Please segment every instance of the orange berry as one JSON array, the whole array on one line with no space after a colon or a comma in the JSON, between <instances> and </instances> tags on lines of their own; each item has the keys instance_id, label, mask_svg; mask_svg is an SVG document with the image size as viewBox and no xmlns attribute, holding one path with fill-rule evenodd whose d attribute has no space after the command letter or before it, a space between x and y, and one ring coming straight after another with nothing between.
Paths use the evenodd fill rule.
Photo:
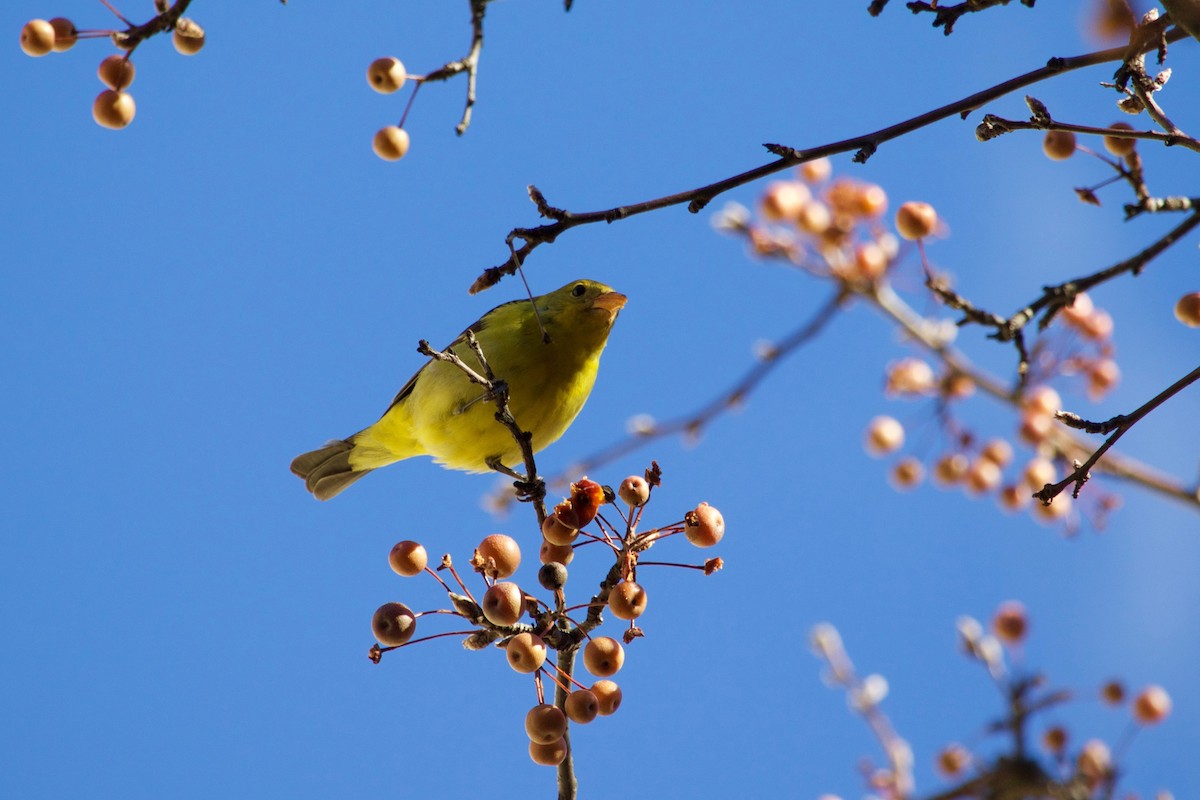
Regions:
<instances>
[{"instance_id":1,"label":"orange berry","mask_svg":"<svg viewBox=\"0 0 1200 800\"><path fill-rule=\"evenodd\" d=\"M618 489L618 496L626 503L632 507L639 507L647 504L650 494L650 487L644 478L632 474L623 480Z\"/></svg>"},{"instance_id":2,"label":"orange berry","mask_svg":"<svg viewBox=\"0 0 1200 800\"><path fill-rule=\"evenodd\" d=\"M176 24L172 38L174 47L182 55L194 55L202 49L205 43L205 31L200 25L188 18L180 18Z\"/></svg>"},{"instance_id":3,"label":"orange berry","mask_svg":"<svg viewBox=\"0 0 1200 800\"><path fill-rule=\"evenodd\" d=\"M1096 309L1089 295L1083 292L1079 292L1074 297L1071 304L1064 306L1060 312L1066 322L1074 327L1081 327Z\"/></svg>"},{"instance_id":4,"label":"orange berry","mask_svg":"<svg viewBox=\"0 0 1200 800\"><path fill-rule=\"evenodd\" d=\"M1156 724L1162 721L1170 714L1172 706L1170 696L1161 686L1151 685L1144 688L1134 700L1133 711L1134 718L1140 723L1146 725Z\"/></svg>"},{"instance_id":5,"label":"orange berry","mask_svg":"<svg viewBox=\"0 0 1200 800\"><path fill-rule=\"evenodd\" d=\"M1010 645L1018 644L1024 640L1028 631L1028 617L1024 606L1018 601L1006 601L999 606L992 620L992 628L995 635L1003 642Z\"/></svg>"},{"instance_id":6,"label":"orange berry","mask_svg":"<svg viewBox=\"0 0 1200 800\"><path fill-rule=\"evenodd\" d=\"M904 429L901 423L893 417L887 416L877 416L870 423L867 430L864 444L868 453L877 457L894 451L901 447L904 441Z\"/></svg>"},{"instance_id":7,"label":"orange berry","mask_svg":"<svg viewBox=\"0 0 1200 800\"><path fill-rule=\"evenodd\" d=\"M567 696L565 703L565 713L571 721L580 724L586 724L595 719L599 711L599 704L596 695L588 689L581 689L573 692Z\"/></svg>"},{"instance_id":8,"label":"orange berry","mask_svg":"<svg viewBox=\"0 0 1200 800\"><path fill-rule=\"evenodd\" d=\"M1088 387L1089 395L1094 399L1098 399L1111 390L1120 380L1120 371L1118 365L1113 359L1105 358L1096 362L1088 372Z\"/></svg>"},{"instance_id":9,"label":"orange berry","mask_svg":"<svg viewBox=\"0 0 1200 800\"><path fill-rule=\"evenodd\" d=\"M399 575L409 577L419 574L425 570L428 562L428 556L424 547L415 541L405 540L394 545L389 555L389 563L392 569Z\"/></svg>"},{"instance_id":10,"label":"orange berry","mask_svg":"<svg viewBox=\"0 0 1200 800\"><path fill-rule=\"evenodd\" d=\"M545 541L553 545L568 546L572 544L579 535L579 531L563 523L557 513L551 513L545 518L541 529Z\"/></svg>"},{"instance_id":11,"label":"orange berry","mask_svg":"<svg viewBox=\"0 0 1200 800\"><path fill-rule=\"evenodd\" d=\"M1030 489L1026 486L1022 484L1011 484L1003 487L1000 492L998 497L998 501L1001 508L1007 511L1016 511L1022 509L1028 505L1032 499Z\"/></svg>"},{"instance_id":12,"label":"orange berry","mask_svg":"<svg viewBox=\"0 0 1200 800\"><path fill-rule=\"evenodd\" d=\"M606 501L604 490L600 484L585 477L570 485L570 496L555 508L555 514L563 524L576 529L582 529L594 519L600 508Z\"/></svg>"},{"instance_id":13,"label":"orange berry","mask_svg":"<svg viewBox=\"0 0 1200 800\"><path fill-rule=\"evenodd\" d=\"M821 158L815 160L806 162L799 167L799 171L802 178L809 183L819 183L828 180L832 172L831 162L826 158Z\"/></svg>"},{"instance_id":14,"label":"orange berry","mask_svg":"<svg viewBox=\"0 0 1200 800\"><path fill-rule=\"evenodd\" d=\"M1043 735L1042 743L1046 750L1055 755L1060 755L1065 749L1068 738L1067 731L1063 728L1059 726L1048 728Z\"/></svg>"},{"instance_id":15,"label":"orange berry","mask_svg":"<svg viewBox=\"0 0 1200 800\"><path fill-rule=\"evenodd\" d=\"M1018 437L1028 444L1037 446L1047 438L1054 425L1054 419L1039 412L1027 411L1022 414L1020 426L1018 430Z\"/></svg>"},{"instance_id":16,"label":"orange berry","mask_svg":"<svg viewBox=\"0 0 1200 800\"><path fill-rule=\"evenodd\" d=\"M1119 705L1125 700L1125 688L1121 682L1113 680L1104 684L1101 688L1101 697L1104 702L1110 705Z\"/></svg>"},{"instance_id":17,"label":"orange berry","mask_svg":"<svg viewBox=\"0 0 1200 800\"><path fill-rule=\"evenodd\" d=\"M109 129L121 129L128 125L136 113L136 106L132 96L127 93L110 89L106 89L97 96L93 104L93 117L98 124Z\"/></svg>"},{"instance_id":18,"label":"orange berry","mask_svg":"<svg viewBox=\"0 0 1200 800\"><path fill-rule=\"evenodd\" d=\"M914 457L908 456L899 460L894 466L891 472L891 483L896 489L905 490L915 488L924 479L925 471L924 467L920 460Z\"/></svg>"},{"instance_id":19,"label":"orange berry","mask_svg":"<svg viewBox=\"0 0 1200 800\"><path fill-rule=\"evenodd\" d=\"M1112 154L1119 157L1124 157L1133 153L1136 148L1136 139L1109 135L1105 135L1103 139L1104 147ZM1127 123L1123 122L1117 122L1109 126L1111 130L1133 131L1133 127Z\"/></svg>"},{"instance_id":20,"label":"orange berry","mask_svg":"<svg viewBox=\"0 0 1200 800\"><path fill-rule=\"evenodd\" d=\"M567 728L567 718L562 710L551 704L542 703L530 709L525 718L525 727L527 735L532 742L543 744L548 744L561 740L565 735Z\"/></svg>"},{"instance_id":21,"label":"orange berry","mask_svg":"<svg viewBox=\"0 0 1200 800\"><path fill-rule=\"evenodd\" d=\"M1174 315L1178 321L1190 327L1200 327L1200 291L1183 295L1174 306Z\"/></svg>"},{"instance_id":22,"label":"orange berry","mask_svg":"<svg viewBox=\"0 0 1200 800\"><path fill-rule=\"evenodd\" d=\"M1011 461L1013 457L1013 448L1006 440L997 438L988 441L981 451L980 456L1001 468L1006 467Z\"/></svg>"},{"instance_id":23,"label":"orange berry","mask_svg":"<svg viewBox=\"0 0 1200 800\"><path fill-rule=\"evenodd\" d=\"M521 560L521 555L519 547L513 538L503 534L493 534L484 538L476 549L476 555L486 563L490 561L494 562L494 570L491 563L485 570L485 574L492 578L507 578L516 572Z\"/></svg>"},{"instance_id":24,"label":"orange berry","mask_svg":"<svg viewBox=\"0 0 1200 800\"><path fill-rule=\"evenodd\" d=\"M378 157L387 161L396 161L402 158L408 151L410 143L410 138L407 131L397 126L387 126L376 132L373 141L373 150Z\"/></svg>"},{"instance_id":25,"label":"orange berry","mask_svg":"<svg viewBox=\"0 0 1200 800\"><path fill-rule=\"evenodd\" d=\"M932 367L924 360L917 358L905 358L888 364L885 392L890 395L923 395L933 393L937 384L936 377Z\"/></svg>"},{"instance_id":26,"label":"orange berry","mask_svg":"<svg viewBox=\"0 0 1200 800\"><path fill-rule=\"evenodd\" d=\"M974 380L963 372L952 372L943 379L941 387L942 394L949 399L960 400L965 399L974 394L976 388Z\"/></svg>"},{"instance_id":27,"label":"orange berry","mask_svg":"<svg viewBox=\"0 0 1200 800\"><path fill-rule=\"evenodd\" d=\"M390 94L401 88L408 78L404 65L400 60L393 57L383 57L375 60L370 64L367 73L367 80L372 89L382 94Z\"/></svg>"},{"instance_id":28,"label":"orange berry","mask_svg":"<svg viewBox=\"0 0 1200 800\"><path fill-rule=\"evenodd\" d=\"M1052 462L1042 457L1036 457L1028 462L1023 473L1023 482L1032 489L1040 491L1045 485L1057 482L1057 470Z\"/></svg>"},{"instance_id":29,"label":"orange berry","mask_svg":"<svg viewBox=\"0 0 1200 800\"><path fill-rule=\"evenodd\" d=\"M970 465L964 477L966 489L972 493L983 494L998 488L1002 479L1001 469L993 462L987 459L981 458Z\"/></svg>"},{"instance_id":30,"label":"orange berry","mask_svg":"<svg viewBox=\"0 0 1200 800\"><path fill-rule=\"evenodd\" d=\"M506 626L515 624L524 613L524 594L517 584L509 582L497 582L488 588L480 603L484 616L495 625Z\"/></svg>"},{"instance_id":31,"label":"orange berry","mask_svg":"<svg viewBox=\"0 0 1200 800\"><path fill-rule=\"evenodd\" d=\"M614 675L621 669L625 657L623 648L617 640L610 637L598 637L589 641L584 650L584 663L589 672L597 677L605 678Z\"/></svg>"},{"instance_id":32,"label":"orange berry","mask_svg":"<svg viewBox=\"0 0 1200 800\"><path fill-rule=\"evenodd\" d=\"M943 487L949 487L961 482L966 474L970 465L966 456L961 453L949 453L939 458L934 467L933 474L934 482Z\"/></svg>"},{"instance_id":33,"label":"orange berry","mask_svg":"<svg viewBox=\"0 0 1200 800\"><path fill-rule=\"evenodd\" d=\"M888 264L888 258L883 248L873 242L867 242L856 246L854 252L854 278L869 282L877 280L885 275Z\"/></svg>"},{"instance_id":34,"label":"orange berry","mask_svg":"<svg viewBox=\"0 0 1200 800\"><path fill-rule=\"evenodd\" d=\"M958 744L951 744L941 750L937 758L937 767L939 771L948 777L953 777L961 774L971 760L971 754L966 748Z\"/></svg>"},{"instance_id":35,"label":"orange berry","mask_svg":"<svg viewBox=\"0 0 1200 800\"><path fill-rule=\"evenodd\" d=\"M797 219L801 209L811 198L811 192L805 184L795 181L773 181L767 185L760 202L760 207L762 215L765 219L772 222L791 221Z\"/></svg>"},{"instance_id":36,"label":"orange berry","mask_svg":"<svg viewBox=\"0 0 1200 800\"><path fill-rule=\"evenodd\" d=\"M1051 130L1046 133L1042 145L1045 155L1052 160L1059 161L1070 158L1076 150L1076 138L1073 132L1059 130Z\"/></svg>"},{"instance_id":37,"label":"orange berry","mask_svg":"<svg viewBox=\"0 0 1200 800\"><path fill-rule=\"evenodd\" d=\"M402 603L396 602L389 602L379 607L375 612L372 619L372 631L377 641L384 646L398 646L407 642L412 636L415 631L416 621L415 616L411 609Z\"/></svg>"},{"instance_id":38,"label":"orange berry","mask_svg":"<svg viewBox=\"0 0 1200 800\"><path fill-rule=\"evenodd\" d=\"M101 61L97 71L99 79L111 89L118 91L129 87L133 82L136 72L134 64L124 56L114 54L108 56Z\"/></svg>"},{"instance_id":39,"label":"orange berry","mask_svg":"<svg viewBox=\"0 0 1200 800\"><path fill-rule=\"evenodd\" d=\"M49 21L39 19L34 19L26 23L21 30L20 39L20 47L27 55L35 57L43 56L53 51L55 42L55 30Z\"/></svg>"},{"instance_id":40,"label":"orange berry","mask_svg":"<svg viewBox=\"0 0 1200 800\"><path fill-rule=\"evenodd\" d=\"M505 647L507 660L511 668L520 673L532 673L538 670L545 662L547 655L546 645L541 638L531 633L525 632L516 635L507 642Z\"/></svg>"},{"instance_id":41,"label":"orange berry","mask_svg":"<svg viewBox=\"0 0 1200 800\"><path fill-rule=\"evenodd\" d=\"M1080 327L1081 334L1094 341L1105 341L1111 338L1114 327L1113 317L1107 312L1101 309L1095 309L1083 323Z\"/></svg>"},{"instance_id":42,"label":"orange berry","mask_svg":"<svg viewBox=\"0 0 1200 800\"><path fill-rule=\"evenodd\" d=\"M684 519L685 525L684 532L689 542L698 547L704 548L713 546L720 542L724 535L725 527L723 516L718 510L703 501L694 509L686 514Z\"/></svg>"},{"instance_id":43,"label":"orange berry","mask_svg":"<svg viewBox=\"0 0 1200 800\"><path fill-rule=\"evenodd\" d=\"M539 558L543 564L555 562L567 565L573 560L574 554L574 549L569 545L566 546L553 544L543 540L542 544L539 551Z\"/></svg>"},{"instance_id":44,"label":"orange berry","mask_svg":"<svg viewBox=\"0 0 1200 800\"><path fill-rule=\"evenodd\" d=\"M1041 385L1029 390L1021 402L1022 408L1028 412L1051 416L1062 408L1062 401L1059 393L1049 386Z\"/></svg>"},{"instance_id":45,"label":"orange berry","mask_svg":"<svg viewBox=\"0 0 1200 800\"><path fill-rule=\"evenodd\" d=\"M803 205L796 218L796 225L802 231L811 235L818 236L825 233L830 227L832 223L832 216L827 206L818 201L814 200Z\"/></svg>"},{"instance_id":46,"label":"orange berry","mask_svg":"<svg viewBox=\"0 0 1200 800\"><path fill-rule=\"evenodd\" d=\"M895 222L897 231L901 237L910 240L916 240L929 237L936 229L938 220L936 212L930 204L917 201L910 201L903 204L897 211Z\"/></svg>"},{"instance_id":47,"label":"orange berry","mask_svg":"<svg viewBox=\"0 0 1200 800\"><path fill-rule=\"evenodd\" d=\"M1039 501L1033 506L1034 515L1044 521L1049 522L1055 522L1066 517L1071 509L1073 500L1068 486L1068 490L1064 491L1055 497L1049 506Z\"/></svg>"},{"instance_id":48,"label":"orange berry","mask_svg":"<svg viewBox=\"0 0 1200 800\"><path fill-rule=\"evenodd\" d=\"M622 692L616 682L605 679L594 682L590 690L597 700L599 716L607 716L613 714L619 708L622 698Z\"/></svg>"},{"instance_id":49,"label":"orange berry","mask_svg":"<svg viewBox=\"0 0 1200 800\"><path fill-rule=\"evenodd\" d=\"M72 21L66 18L58 17L48 20L54 31L54 37L53 50L56 52L62 52L70 49L76 44L78 31Z\"/></svg>"},{"instance_id":50,"label":"orange berry","mask_svg":"<svg viewBox=\"0 0 1200 800\"><path fill-rule=\"evenodd\" d=\"M873 217L881 216L886 211L888 199L885 190L880 186L873 184L866 184L861 186L855 198L856 211L864 216Z\"/></svg>"},{"instance_id":51,"label":"orange berry","mask_svg":"<svg viewBox=\"0 0 1200 800\"><path fill-rule=\"evenodd\" d=\"M626 620L633 620L642 615L646 609L648 600L646 591L637 583L630 581L623 581L615 586L610 592L608 599L608 605L614 616Z\"/></svg>"},{"instance_id":52,"label":"orange berry","mask_svg":"<svg viewBox=\"0 0 1200 800\"><path fill-rule=\"evenodd\" d=\"M1084 743L1077 760L1077 768L1082 775L1093 782L1098 782L1108 775L1111 768L1111 753L1108 747L1103 741L1092 739Z\"/></svg>"},{"instance_id":53,"label":"orange berry","mask_svg":"<svg viewBox=\"0 0 1200 800\"><path fill-rule=\"evenodd\" d=\"M529 753L532 760L539 765L550 766L557 766L565 760L568 750L565 739L561 738L554 742L544 744L530 741Z\"/></svg>"}]
</instances>

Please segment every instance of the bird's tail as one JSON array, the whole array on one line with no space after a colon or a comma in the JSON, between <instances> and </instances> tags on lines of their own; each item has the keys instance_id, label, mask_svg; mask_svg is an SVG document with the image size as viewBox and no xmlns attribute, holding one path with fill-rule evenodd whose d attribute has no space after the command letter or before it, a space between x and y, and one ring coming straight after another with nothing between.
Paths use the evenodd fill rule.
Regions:
<instances>
[{"instance_id":1,"label":"bird's tail","mask_svg":"<svg viewBox=\"0 0 1200 800\"><path fill-rule=\"evenodd\" d=\"M351 484L368 473L373 468L352 465L350 456L354 449L357 435L347 440L332 440L319 449L299 455L291 462L291 472L305 480L306 487L318 500L326 500L335 496Z\"/></svg>"}]
</instances>

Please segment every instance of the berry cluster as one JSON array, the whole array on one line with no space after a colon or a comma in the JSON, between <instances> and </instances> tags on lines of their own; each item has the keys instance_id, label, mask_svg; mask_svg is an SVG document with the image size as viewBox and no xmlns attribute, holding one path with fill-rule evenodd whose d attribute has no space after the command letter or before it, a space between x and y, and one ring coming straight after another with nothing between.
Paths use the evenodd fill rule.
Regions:
<instances>
[{"instance_id":1,"label":"berry cluster","mask_svg":"<svg viewBox=\"0 0 1200 800\"><path fill-rule=\"evenodd\" d=\"M511 536L492 533L481 541L469 562L482 581L483 592L478 601L456 570L449 554L436 569L429 568L427 550L414 540L395 544L388 559L395 573L408 577L426 573L436 579L451 600L452 608L418 613L400 601L383 604L374 614L371 626L378 643L371 648L370 658L377 663L385 652L433 638L461 635L465 649L480 650L494 644L504 650L509 667L520 674L533 674L537 702L525 716L530 758L537 764L558 765L569 755L569 724L588 724L598 716L614 714L623 700L620 686L611 679L625 663L623 642L608 636L593 636L605 610L630 624L621 637L626 646L644 633L634 623L646 610L648 596L637 575L639 565L679 566L710 574L723 566L719 557L697 565L642 561L641 555L659 541L682 532L696 547L716 545L724 535L724 517L713 507L703 502L677 522L639 532L642 515L661 476L656 463L642 476L627 476L617 491L585 478L571 484L570 493L544 520L537 582L553 598L546 602L511 580L521 564L521 548ZM577 549L590 545L615 557L597 593L586 603L568 606L565 593L569 569ZM418 618L431 614L456 615L474 627L414 640ZM582 647L584 668L597 679L588 687L575 679L572 667L575 652ZM602 511L611 504L621 523L611 523ZM545 693L544 679L548 679L557 689L553 702ZM448 571L460 591L454 591L438 573ZM558 661L549 659L550 651L558 652Z\"/></svg>"},{"instance_id":2,"label":"berry cluster","mask_svg":"<svg viewBox=\"0 0 1200 800\"><path fill-rule=\"evenodd\" d=\"M70 19L59 17L47 21L39 19L28 21L22 29L20 39L21 48L27 54L35 57L71 49L79 39L110 39L123 53L108 56L101 61L98 70L98 77L106 87L93 101L93 118L100 126L111 129L122 129L132 121L137 111L133 96L126 91L134 80L135 68L130 59L135 49L146 39L160 32L171 31L175 49L183 55L195 55L205 44L205 31L193 20L179 16L187 3L179 3L169 8L164 0L156 0L157 17L142 25L136 25L118 14L118 18L128 26L125 30L98 29L79 30Z\"/></svg>"},{"instance_id":3,"label":"berry cluster","mask_svg":"<svg viewBox=\"0 0 1200 800\"><path fill-rule=\"evenodd\" d=\"M957 623L960 644L967 656L984 667L1006 700L1006 719L987 725L988 733L1010 736L1009 749L996 756L994 747L976 753L961 743L949 743L936 754L935 767L946 779L960 782L938 797L1115 797L1119 762L1137 729L1161 723L1171 712L1170 696L1160 685L1145 686L1129 704L1130 723L1114 746L1097 737L1086 740L1073 753L1069 746L1070 734L1064 724L1046 726L1040 740L1044 754L1040 759L1026 747L1031 720L1065 704L1073 693L1048 687L1043 675L1027 673L1010 665L1020 663L1030 625L1025 607L1017 601L1003 602L992 615L989 632L977 619L962 616ZM880 705L888 693L888 682L880 675L857 676L836 629L827 623L815 626L810 638L815 652L827 663L829 681L848 690L851 708L866 719L886 753L887 765L863 764L863 778L878 797L896 800L913 796L913 757L911 747L894 729ZM1100 699L1109 706L1119 707L1127 703L1127 694L1121 682L1111 681L1100 687ZM832 795L824 795L821 800L838 800Z\"/></svg>"}]
</instances>

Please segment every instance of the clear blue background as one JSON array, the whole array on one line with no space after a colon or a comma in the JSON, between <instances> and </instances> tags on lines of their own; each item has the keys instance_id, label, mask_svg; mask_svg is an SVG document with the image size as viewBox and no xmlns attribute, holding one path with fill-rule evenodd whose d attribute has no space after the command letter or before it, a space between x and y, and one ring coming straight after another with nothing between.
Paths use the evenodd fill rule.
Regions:
<instances>
[{"instance_id":1,"label":"clear blue background","mask_svg":"<svg viewBox=\"0 0 1200 800\"><path fill-rule=\"evenodd\" d=\"M496 520L479 503L497 484L414 460L373 475L330 504L315 503L286 468L293 455L369 424L418 365L417 339L443 343L492 306L520 295L516 280L475 298L464 291L481 270L504 260L507 230L537 222L523 187L534 182L553 204L580 211L642 200L723 177L766 161L762 141L808 146L876 129L1095 44L1084 33L1084 4L1016 5L964 20L949 39L896 6L870 20L864 2L723 4L604 2L491 4L474 122L465 138L454 136L466 83L426 86L409 121L413 150L397 165L378 161L368 146L375 129L398 118L404 99L370 92L363 74L372 57L395 53L416 73L466 53L468 3L193 3L192 15L209 30L205 51L185 59L159 38L137 51L137 120L120 134L98 128L89 117L104 40L35 61L19 52L16 35L27 18L69 15L83 28L112 24L100 3L15 1L0 8L6 97L0 165L0 270L3 576L0 580L0 794L19 798L463 797L492 787L506 796L552 797L554 772L529 763L521 720L535 693L494 651L467 654L451 639L411 648L375 667L367 661L370 612L392 598L426 609L445 605L432 581L397 579L385 562L394 541L413 537L464 562L482 535L504 530L529 545L520 581L533 585L535 535L528 512ZM1075 740L1118 737L1128 718L1093 699L1104 679L1163 683L1176 701L1170 721L1138 737L1125 759L1127 788L1198 796L1200 520L1195 511L1131 490L1106 531L1065 539L1057 529L933 487L898 496L859 445L866 420L884 411L918 424L932 409L882 398L884 365L907 352L884 322L856 306L768 379L740 413L719 418L696 446L664 439L591 477L613 484L657 458L667 476L647 518L667 523L702 499L720 506L728 523L722 574L645 570L652 604L620 677L626 704L573 737L583 797L859 796L858 758L878 751L839 693L824 686L805 638L818 620L838 625L859 668L890 679L886 709L916 750L919 787L934 790L933 753L951 739L991 747L980 731L1002 708L982 672L955 652L954 619L1019 597L1034 620L1025 660L1081 695L1052 719L1070 723ZM754 341L784 336L822 302L829 288L775 266L755 263L699 216L675 208L614 225L575 230L535 253L528 276L539 293L587 275L629 294L590 403L571 431L539 460L550 475L619 437L634 413L668 417L703 403L749 366ZM1120 221L1121 189L1106 190L1101 210L1075 202L1072 188L1107 176L1094 160L1046 161L1034 133L977 144L973 119L946 121L887 145L864 167L838 157L835 170L882 184L894 200L928 199L951 225L931 253L967 293L1002 311L1018 307L1046 284L1093 271L1134 253L1177 220ZM1124 383L1097 407L1064 382L1067 403L1101 417L1129 410L1196 365L1199 339L1170 316L1175 297L1200 288L1194 235L1135 279L1118 280L1093 294L1115 317ZM1196 477L1200 396L1193 386L1131 432L1121 445L1187 481ZM1030 89L1061 119L1104 125L1118 118L1103 66ZM1186 130L1200 129L1197 46L1176 44L1164 103ZM1196 194L1196 155L1143 147L1156 194ZM1010 434L1016 424L1008 410L979 397L964 412L986 434ZM571 594L582 603L606 567L594 549L573 564ZM968 330L959 342L994 370L1011 370L1012 353ZM987 110L1023 118L1024 102L1012 95ZM679 561L698 556L681 542L662 551ZM729 196L752 205L759 186Z\"/></svg>"}]
</instances>

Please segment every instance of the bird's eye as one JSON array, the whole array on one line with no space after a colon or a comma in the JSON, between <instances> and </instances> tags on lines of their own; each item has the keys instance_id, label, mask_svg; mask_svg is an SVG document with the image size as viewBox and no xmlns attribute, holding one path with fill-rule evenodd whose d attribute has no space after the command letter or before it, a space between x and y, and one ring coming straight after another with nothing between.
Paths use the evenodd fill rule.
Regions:
<instances>
[{"instance_id":1,"label":"bird's eye","mask_svg":"<svg viewBox=\"0 0 1200 800\"><path fill-rule=\"evenodd\" d=\"M578 284L572 288L572 295L575 297L581 297L586 293L586 288L584 284Z\"/></svg>"}]
</instances>

